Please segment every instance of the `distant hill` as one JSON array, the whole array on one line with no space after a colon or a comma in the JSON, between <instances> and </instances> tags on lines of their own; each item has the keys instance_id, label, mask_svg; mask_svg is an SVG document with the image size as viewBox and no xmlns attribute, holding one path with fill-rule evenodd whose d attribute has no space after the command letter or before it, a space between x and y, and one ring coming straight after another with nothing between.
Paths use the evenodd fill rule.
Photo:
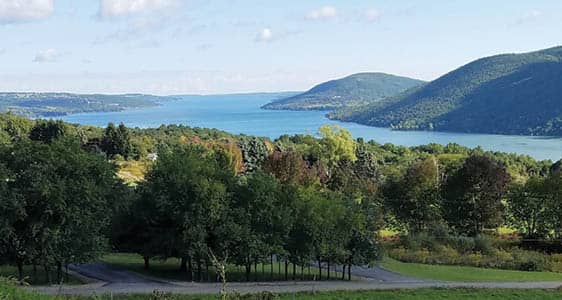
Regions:
<instances>
[{"instance_id":1,"label":"distant hill","mask_svg":"<svg viewBox=\"0 0 562 300\"><path fill-rule=\"evenodd\" d=\"M369 104L387 97L395 95L423 83L422 81L414 79L381 73L359 73L341 79L329 81L318 85L306 92L284 99L277 100L262 107L265 109L282 110L332 110L343 107Z\"/></svg>"},{"instance_id":2,"label":"distant hill","mask_svg":"<svg viewBox=\"0 0 562 300\"><path fill-rule=\"evenodd\" d=\"M389 98L366 106L343 109L330 113L330 118L359 123L374 126L408 130L431 130L461 132L555 136L562 136L562 46L539 51L521 54L507 54L483 58L468 64L418 88L401 95Z\"/></svg>"},{"instance_id":3,"label":"distant hill","mask_svg":"<svg viewBox=\"0 0 562 300\"><path fill-rule=\"evenodd\" d=\"M12 93L0 93L0 112L8 112L29 117L55 117L74 113L97 112L107 112L120 111L128 109L149 107L156 106L160 101L171 98L140 94L107 95L97 94L88 95L82 94L60 93L36 93L14 92Z\"/></svg>"}]
</instances>

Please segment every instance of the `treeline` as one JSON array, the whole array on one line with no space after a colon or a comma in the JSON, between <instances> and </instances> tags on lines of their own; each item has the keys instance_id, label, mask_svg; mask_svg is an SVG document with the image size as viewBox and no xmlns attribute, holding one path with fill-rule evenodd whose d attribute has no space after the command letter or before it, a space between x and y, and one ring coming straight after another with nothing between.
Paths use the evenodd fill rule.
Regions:
<instances>
[{"instance_id":1,"label":"treeline","mask_svg":"<svg viewBox=\"0 0 562 300\"><path fill-rule=\"evenodd\" d=\"M58 270L57 281L68 264L93 260L104 252L114 250L139 253L144 258L148 269L152 259L180 258L179 267L189 279L202 280L202 273L226 263L244 267L249 281L252 268L276 260L284 263L286 278L298 278L296 266L305 266L314 261L321 267L344 265L349 275L352 266L370 263L381 256L378 233L383 228L395 228L410 232L420 232L439 224L458 235L474 236L506 224L514 226L526 235L556 239L560 224L556 208L561 198L558 190L559 166L548 161L538 162L527 156L485 152L478 148L470 149L453 144L404 147L352 139L349 132L340 128L323 126L318 137L307 135L283 136L274 141L255 137L231 135L220 131L171 125L153 129L134 129L110 124L104 129L43 120L32 121L9 115L0 115L0 263L15 264L21 270L25 264ZM158 155L141 181L129 186L117 177L115 162L145 160L150 153Z\"/></svg>"}]
</instances>

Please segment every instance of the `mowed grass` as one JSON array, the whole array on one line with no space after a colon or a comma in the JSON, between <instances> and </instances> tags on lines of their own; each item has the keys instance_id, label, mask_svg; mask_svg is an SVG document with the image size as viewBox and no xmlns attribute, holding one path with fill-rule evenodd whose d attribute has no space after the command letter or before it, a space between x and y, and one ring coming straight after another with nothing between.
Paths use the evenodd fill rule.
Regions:
<instances>
[{"instance_id":1,"label":"mowed grass","mask_svg":"<svg viewBox=\"0 0 562 300\"><path fill-rule=\"evenodd\" d=\"M179 271L180 259L172 258L165 260L160 260L154 259L150 261L150 267L147 271L144 267L143 259L137 254L119 253L104 256L101 261L107 264L135 272L152 277L170 280L181 281L187 280L187 274ZM250 276L251 281L285 281L285 266L284 262L274 262L273 269L271 264L258 264L257 273L253 264ZM296 266L295 280L319 280L319 269L310 265L303 268ZM246 281L245 267L230 265L227 268L227 280L231 282L242 282ZM216 273L213 267L209 267L209 272L203 265L202 276L203 281L212 282L217 282ZM342 274L333 270L330 273L330 280L341 280ZM289 264L288 271L288 280L293 280L293 264ZM327 269L322 269L322 280L327 280ZM193 265L195 276L197 265ZM356 277L352 276L352 280L356 280Z\"/></svg>"},{"instance_id":2,"label":"mowed grass","mask_svg":"<svg viewBox=\"0 0 562 300\"><path fill-rule=\"evenodd\" d=\"M25 266L23 272L24 270L24 282L31 285L45 285L50 283L47 280L46 273L42 267L38 266L36 270L34 271L32 266ZM18 272L15 266L6 265L2 265L0 268L0 277L11 278L18 278ZM63 274L63 284L78 284L82 283L79 279L74 277L70 275ZM50 275L51 283L56 283L56 271L52 268Z\"/></svg>"},{"instance_id":3,"label":"mowed grass","mask_svg":"<svg viewBox=\"0 0 562 300\"><path fill-rule=\"evenodd\" d=\"M491 269L461 266L432 265L415 263L405 263L386 258L381 264L381 266L391 271L406 275L427 279L446 281L473 282L527 282L550 281L562 281L562 273L546 272L531 272L508 270ZM562 300L562 294L560 296Z\"/></svg>"},{"instance_id":4,"label":"mowed grass","mask_svg":"<svg viewBox=\"0 0 562 300\"><path fill-rule=\"evenodd\" d=\"M419 289L415 290L401 290L379 291L332 292L308 293L284 294L278 296L278 298L270 298L247 295L238 299L268 299L291 300L295 299L302 300L381 300L442 300L446 299L463 300L470 300L474 299L483 300L520 300L524 299L529 300L541 300L562 299L562 292L558 290L524 290L490 289L482 290L474 289ZM205 300L218 299L217 295L210 295L206 296L175 296L174 300ZM115 297L114 300L151 300L150 296L144 295L138 296Z\"/></svg>"}]
</instances>

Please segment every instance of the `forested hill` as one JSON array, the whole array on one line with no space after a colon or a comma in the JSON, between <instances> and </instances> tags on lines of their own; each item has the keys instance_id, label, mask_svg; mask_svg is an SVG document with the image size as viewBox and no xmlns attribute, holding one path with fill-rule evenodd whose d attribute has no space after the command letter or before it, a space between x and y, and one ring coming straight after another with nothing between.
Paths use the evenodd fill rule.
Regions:
<instances>
[{"instance_id":1,"label":"forested hill","mask_svg":"<svg viewBox=\"0 0 562 300\"><path fill-rule=\"evenodd\" d=\"M462 132L555 136L562 136L562 46L539 51L521 54L509 54L494 56L477 60L447 74L419 88L404 94L362 107L343 109L330 114L331 118L374 126L387 127L409 130L430 130Z\"/></svg>"},{"instance_id":2,"label":"forested hill","mask_svg":"<svg viewBox=\"0 0 562 300\"><path fill-rule=\"evenodd\" d=\"M331 110L347 106L352 106L363 105L377 101L383 98L396 95L418 85L424 83L419 80L391 75L382 73L359 73L341 79L329 81L318 85L306 92L292 97L275 101L264 106L263 109L288 110Z\"/></svg>"},{"instance_id":3,"label":"forested hill","mask_svg":"<svg viewBox=\"0 0 562 300\"><path fill-rule=\"evenodd\" d=\"M75 113L95 112L120 111L128 109L141 108L155 106L161 101L165 99L172 99L169 97L163 97L141 94L133 94L113 95L93 94L89 95L83 94L59 93L35 93L16 92L12 93L0 93L0 112L11 112L15 114L31 117L52 117Z\"/></svg>"}]
</instances>

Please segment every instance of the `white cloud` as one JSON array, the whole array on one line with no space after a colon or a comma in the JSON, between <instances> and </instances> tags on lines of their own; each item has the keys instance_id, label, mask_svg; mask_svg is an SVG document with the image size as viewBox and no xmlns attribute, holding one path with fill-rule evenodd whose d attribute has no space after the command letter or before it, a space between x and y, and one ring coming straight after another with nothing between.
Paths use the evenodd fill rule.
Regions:
<instances>
[{"instance_id":1,"label":"white cloud","mask_svg":"<svg viewBox=\"0 0 562 300\"><path fill-rule=\"evenodd\" d=\"M47 49L39 51L36 55L33 61L33 62L44 63L51 62L55 62L61 57L61 53L58 50L50 48L52 49Z\"/></svg>"},{"instance_id":2,"label":"white cloud","mask_svg":"<svg viewBox=\"0 0 562 300\"><path fill-rule=\"evenodd\" d=\"M364 14L365 19L369 22L375 22L379 20L381 16L381 13L376 9L373 8L366 10Z\"/></svg>"},{"instance_id":3,"label":"white cloud","mask_svg":"<svg viewBox=\"0 0 562 300\"><path fill-rule=\"evenodd\" d=\"M54 10L54 0L0 0L0 24L26 22L45 18L51 15Z\"/></svg>"},{"instance_id":4,"label":"white cloud","mask_svg":"<svg viewBox=\"0 0 562 300\"><path fill-rule=\"evenodd\" d=\"M4 55L2 54L6 53L6 49L4 48L0 48L0 55Z\"/></svg>"},{"instance_id":5,"label":"white cloud","mask_svg":"<svg viewBox=\"0 0 562 300\"><path fill-rule=\"evenodd\" d=\"M530 21L534 20L538 18L542 15L542 12L538 10L533 10L526 13L513 22L512 25L521 25Z\"/></svg>"},{"instance_id":6,"label":"white cloud","mask_svg":"<svg viewBox=\"0 0 562 300\"><path fill-rule=\"evenodd\" d=\"M99 14L101 17L108 18L125 16L143 13L158 11L162 10L169 9L177 5L181 0L100 0L100 9Z\"/></svg>"},{"instance_id":7,"label":"white cloud","mask_svg":"<svg viewBox=\"0 0 562 300\"><path fill-rule=\"evenodd\" d=\"M312 20L328 19L336 17L338 14L338 12L336 8L332 6L325 6L315 10L311 11L306 17L307 19Z\"/></svg>"},{"instance_id":8,"label":"white cloud","mask_svg":"<svg viewBox=\"0 0 562 300\"><path fill-rule=\"evenodd\" d=\"M269 42L273 40L273 33L271 29L269 28L264 28L258 33L255 39L258 42Z\"/></svg>"}]
</instances>

